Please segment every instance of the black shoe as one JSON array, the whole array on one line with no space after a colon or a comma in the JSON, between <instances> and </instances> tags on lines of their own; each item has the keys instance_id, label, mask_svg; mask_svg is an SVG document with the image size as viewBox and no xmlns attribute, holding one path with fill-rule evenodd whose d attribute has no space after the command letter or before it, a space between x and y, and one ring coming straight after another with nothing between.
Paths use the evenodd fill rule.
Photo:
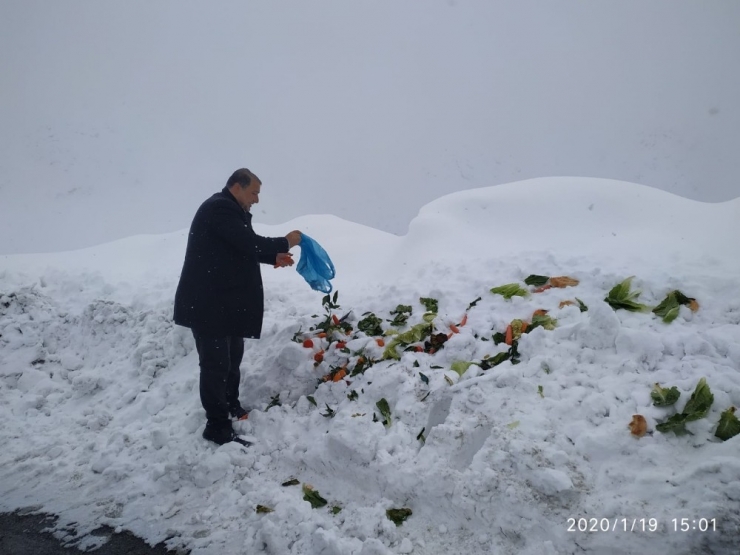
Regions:
<instances>
[{"instance_id":1,"label":"black shoe","mask_svg":"<svg viewBox=\"0 0 740 555\"><path fill-rule=\"evenodd\" d=\"M230 408L229 412L232 417L238 421L247 420L248 416L248 412L243 408L239 404L234 407Z\"/></svg>"},{"instance_id":2,"label":"black shoe","mask_svg":"<svg viewBox=\"0 0 740 555\"><path fill-rule=\"evenodd\" d=\"M236 442L247 447L252 444L240 438L231 428L229 423L228 427L221 425L215 425L207 424L202 435L204 439L206 439L220 445L231 442Z\"/></svg>"}]
</instances>

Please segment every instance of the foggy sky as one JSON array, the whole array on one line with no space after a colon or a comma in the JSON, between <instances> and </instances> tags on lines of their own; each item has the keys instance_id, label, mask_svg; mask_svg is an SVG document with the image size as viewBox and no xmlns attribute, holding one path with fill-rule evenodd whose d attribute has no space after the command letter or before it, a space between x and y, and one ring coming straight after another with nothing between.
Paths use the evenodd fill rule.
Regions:
<instances>
[{"instance_id":1,"label":"foggy sky","mask_svg":"<svg viewBox=\"0 0 740 555\"><path fill-rule=\"evenodd\" d=\"M644 184L700 201L718 202L740 197L740 2L733 0L611 0L607 1L459 0L293 0L201 2L166 0L150 2L3 0L0 13L0 253L41 252L79 248L135 234L167 232L187 227L200 202L221 188L234 168L247 166L263 180L261 203L252 209L257 222L278 223L303 214L327 213L402 235L421 205L450 192L542 176L567 175L614 178Z\"/></svg>"}]
</instances>

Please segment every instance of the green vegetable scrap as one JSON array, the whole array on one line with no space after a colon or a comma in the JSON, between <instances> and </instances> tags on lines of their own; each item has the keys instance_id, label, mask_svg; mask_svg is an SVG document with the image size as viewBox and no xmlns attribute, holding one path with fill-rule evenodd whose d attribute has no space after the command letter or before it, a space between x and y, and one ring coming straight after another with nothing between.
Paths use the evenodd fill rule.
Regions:
<instances>
[{"instance_id":1,"label":"green vegetable scrap","mask_svg":"<svg viewBox=\"0 0 740 555\"><path fill-rule=\"evenodd\" d=\"M657 382L652 389L651 396L654 406L659 407L665 407L670 406L676 403L680 396L680 393L676 386L669 388L662 388Z\"/></svg>"},{"instance_id":2,"label":"green vegetable scrap","mask_svg":"<svg viewBox=\"0 0 740 555\"><path fill-rule=\"evenodd\" d=\"M518 296L525 297L529 295L529 292L516 283L512 283L492 288L490 292L494 294L498 294L502 295L506 300L510 299L514 296Z\"/></svg>"},{"instance_id":3,"label":"green vegetable scrap","mask_svg":"<svg viewBox=\"0 0 740 555\"><path fill-rule=\"evenodd\" d=\"M385 427L390 427L391 423L391 413L389 405L385 398L381 398L376 404L376 406L379 410L384 419L382 423Z\"/></svg>"},{"instance_id":4,"label":"green vegetable scrap","mask_svg":"<svg viewBox=\"0 0 740 555\"><path fill-rule=\"evenodd\" d=\"M656 425L656 429L662 433L666 433L672 431L678 435L684 434L687 432L685 428L686 414L682 413L678 413L673 415L665 421Z\"/></svg>"},{"instance_id":5,"label":"green vegetable scrap","mask_svg":"<svg viewBox=\"0 0 740 555\"><path fill-rule=\"evenodd\" d=\"M387 518L392 521L398 526L399 526L412 515L411 509L405 508L399 509L388 509L386 512Z\"/></svg>"},{"instance_id":6,"label":"green vegetable scrap","mask_svg":"<svg viewBox=\"0 0 740 555\"><path fill-rule=\"evenodd\" d=\"M339 514L342 510L342 507L338 506L333 506L331 509L331 513L335 515Z\"/></svg>"},{"instance_id":7,"label":"green vegetable scrap","mask_svg":"<svg viewBox=\"0 0 740 555\"><path fill-rule=\"evenodd\" d=\"M456 361L451 364L451 370L455 371L461 378L463 374L468 370L471 365L475 364L474 362L466 361Z\"/></svg>"},{"instance_id":8,"label":"green vegetable scrap","mask_svg":"<svg viewBox=\"0 0 740 555\"><path fill-rule=\"evenodd\" d=\"M277 406L281 406L280 398L280 394L276 394L276 395L272 397L270 402L266 408L266 410L268 410L273 407Z\"/></svg>"},{"instance_id":9,"label":"green vegetable scrap","mask_svg":"<svg viewBox=\"0 0 740 555\"><path fill-rule=\"evenodd\" d=\"M696 300L686 296L678 290L675 290L670 292L662 302L651 311L661 317L665 323L671 323L679 314L680 306L682 305L691 307L693 311L696 304Z\"/></svg>"},{"instance_id":10,"label":"green vegetable scrap","mask_svg":"<svg viewBox=\"0 0 740 555\"><path fill-rule=\"evenodd\" d=\"M714 400L714 397L710 390L705 378L701 378L685 407L683 413L687 414L687 421L693 421L705 417L708 413Z\"/></svg>"},{"instance_id":11,"label":"green vegetable scrap","mask_svg":"<svg viewBox=\"0 0 740 555\"><path fill-rule=\"evenodd\" d=\"M390 324L395 327L400 327L405 326L407 322L409 317L412 313L412 307L408 305L399 305L389 314L396 316L391 321L390 319Z\"/></svg>"},{"instance_id":12,"label":"green vegetable scrap","mask_svg":"<svg viewBox=\"0 0 740 555\"><path fill-rule=\"evenodd\" d=\"M358 329L363 332L370 336L382 335L383 331L381 325L383 321L373 313L367 313L366 312L367 316L358 322Z\"/></svg>"},{"instance_id":13,"label":"green vegetable scrap","mask_svg":"<svg viewBox=\"0 0 740 555\"><path fill-rule=\"evenodd\" d=\"M302 488L303 494L304 492L303 500L308 501L314 509L323 507L327 505L328 501L321 496L318 491L314 490L313 487L305 483Z\"/></svg>"},{"instance_id":14,"label":"green vegetable scrap","mask_svg":"<svg viewBox=\"0 0 740 555\"><path fill-rule=\"evenodd\" d=\"M524 281L526 285L540 287L545 285L551 277L547 276L535 275L534 274L527 277Z\"/></svg>"},{"instance_id":15,"label":"green vegetable scrap","mask_svg":"<svg viewBox=\"0 0 740 555\"><path fill-rule=\"evenodd\" d=\"M336 411L331 408L328 404L325 404L326 408L326 413L319 413L323 416L327 418L332 418L336 415Z\"/></svg>"},{"instance_id":16,"label":"green vegetable scrap","mask_svg":"<svg viewBox=\"0 0 740 555\"><path fill-rule=\"evenodd\" d=\"M701 378L690 398L686 404L682 412L672 416L664 422L657 425L656 429L663 433L671 431L678 434L686 433L685 423L697 420L706 416L714 400L714 397L710 390L705 378Z\"/></svg>"},{"instance_id":17,"label":"green vegetable scrap","mask_svg":"<svg viewBox=\"0 0 740 555\"><path fill-rule=\"evenodd\" d=\"M309 396L306 397L307 399L312 405L317 406L317 402L316 402L314 397L309 395Z\"/></svg>"},{"instance_id":18,"label":"green vegetable scrap","mask_svg":"<svg viewBox=\"0 0 740 555\"><path fill-rule=\"evenodd\" d=\"M425 430L425 426L415 438L423 444L425 443L425 438L424 434Z\"/></svg>"},{"instance_id":19,"label":"green vegetable scrap","mask_svg":"<svg viewBox=\"0 0 740 555\"><path fill-rule=\"evenodd\" d=\"M547 330L554 330L557 324L557 320L553 318L546 314L538 314L533 316L531 324L526 331L528 333L534 329L538 327L542 327Z\"/></svg>"},{"instance_id":20,"label":"green vegetable scrap","mask_svg":"<svg viewBox=\"0 0 740 555\"><path fill-rule=\"evenodd\" d=\"M395 348L398 346L404 346L421 341L431 334L432 328L431 324L425 323L421 323L411 327L409 330L402 333L397 333L392 340L386 347L383 353L383 359L393 359L400 360L400 355Z\"/></svg>"},{"instance_id":21,"label":"green vegetable scrap","mask_svg":"<svg viewBox=\"0 0 740 555\"><path fill-rule=\"evenodd\" d=\"M615 310L620 309L636 312L644 312L649 310L649 306L638 303L634 300L640 295L641 291L630 291L631 283L633 276L626 279L611 289L608 295L604 300Z\"/></svg>"},{"instance_id":22,"label":"green vegetable scrap","mask_svg":"<svg viewBox=\"0 0 740 555\"><path fill-rule=\"evenodd\" d=\"M588 311L588 307L581 300L576 297L576 300L578 303L580 311L583 312Z\"/></svg>"},{"instance_id":23,"label":"green vegetable scrap","mask_svg":"<svg viewBox=\"0 0 740 555\"><path fill-rule=\"evenodd\" d=\"M544 398L544 392L543 387L542 385L538 385L538 394L542 397L540 398Z\"/></svg>"},{"instance_id":24,"label":"green vegetable scrap","mask_svg":"<svg viewBox=\"0 0 740 555\"><path fill-rule=\"evenodd\" d=\"M274 512L274 510L266 506L261 505L257 505L256 508L256 513L259 514L266 514Z\"/></svg>"},{"instance_id":25,"label":"green vegetable scrap","mask_svg":"<svg viewBox=\"0 0 740 555\"><path fill-rule=\"evenodd\" d=\"M495 345L499 345L501 343L505 343L506 339L505 334L500 332L495 332L497 333L494 333L492 338Z\"/></svg>"},{"instance_id":26,"label":"green vegetable scrap","mask_svg":"<svg viewBox=\"0 0 740 555\"><path fill-rule=\"evenodd\" d=\"M300 481L296 479L292 479L282 483L281 486L286 487L298 485L300 484Z\"/></svg>"},{"instance_id":27,"label":"green vegetable scrap","mask_svg":"<svg viewBox=\"0 0 740 555\"><path fill-rule=\"evenodd\" d=\"M520 355L518 351L518 342L513 340L511 347L506 351L497 354L492 357L485 356L480 363L475 363L484 371L494 367L508 360L510 360L512 364L518 364L520 361Z\"/></svg>"},{"instance_id":28,"label":"green vegetable scrap","mask_svg":"<svg viewBox=\"0 0 740 555\"><path fill-rule=\"evenodd\" d=\"M735 407L730 407L727 411L722 412L718 427L715 433L715 436L725 441L740 434L740 419L735 415L736 409Z\"/></svg>"},{"instance_id":29,"label":"green vegetable scrap","mask_svg":"<svg viewBox=\"0 0 740 555\"><path fill-rule=\"evenodd\" d=\"M483 298L479 296L473 301L469 304L466 310L466 311L476 306L479 301Z\"/></svg>"},{"instance_id":30,"label":"green vegetable scrap","mask_svg":"<svg viewBox=\"0 0 740 555\"><path fill-rule=\"evenodd\" d=\"M421 304L425 307L426 311L436 314L438 313L438 299L422 297L419 300Z\"/></svg>"}]
</instances>

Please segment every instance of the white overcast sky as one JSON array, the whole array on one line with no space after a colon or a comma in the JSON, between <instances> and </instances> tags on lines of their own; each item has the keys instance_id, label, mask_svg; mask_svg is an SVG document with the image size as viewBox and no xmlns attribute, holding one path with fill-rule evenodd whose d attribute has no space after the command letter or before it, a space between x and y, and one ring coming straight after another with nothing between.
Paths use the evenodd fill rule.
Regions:
<instances>
[{"instance_id":1,"label":"white overcast sky","mask_svg":"<svg viewBox=\"0 0 740 555\"><path fill-rule=\"evenodd\" d=\"M232 170L246 165L263 179L263 202L252 210L260 223L278 223L303 214L328 213L401 235L422 205L449 192L542 176L573 175L620 179L657 187L693 199L717 203L740 196L740 7L738 0L508 0L318 0L220 1L2 0L0 14L0 253L37 252L78 248L140 233L162 233L187 227L200 201L221 188Z\"/></svg>"}]
</instances>

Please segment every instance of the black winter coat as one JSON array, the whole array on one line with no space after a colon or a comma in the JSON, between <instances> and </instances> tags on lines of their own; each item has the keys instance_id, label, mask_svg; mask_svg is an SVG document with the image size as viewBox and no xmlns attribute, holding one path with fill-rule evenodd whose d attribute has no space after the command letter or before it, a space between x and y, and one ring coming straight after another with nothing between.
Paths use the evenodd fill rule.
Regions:
<instances>
[{"instance_id":1,"label":"black winter coat","mask_svg":"<svg viewBox=\"0 0 740 555\"><path fill-rule=\"evenodd\" d=\"M259 263L275 264L277 254L288 252L289 246L287 238L267 238L256 235L251 224L251 214L243 209L229 190L225 188L205 201L196 212L190 229L184 263L175 297L174 322L208 336L229 336L259 338L261 333L264 307L263 287Z\"/></svg>"}]
</instances>

